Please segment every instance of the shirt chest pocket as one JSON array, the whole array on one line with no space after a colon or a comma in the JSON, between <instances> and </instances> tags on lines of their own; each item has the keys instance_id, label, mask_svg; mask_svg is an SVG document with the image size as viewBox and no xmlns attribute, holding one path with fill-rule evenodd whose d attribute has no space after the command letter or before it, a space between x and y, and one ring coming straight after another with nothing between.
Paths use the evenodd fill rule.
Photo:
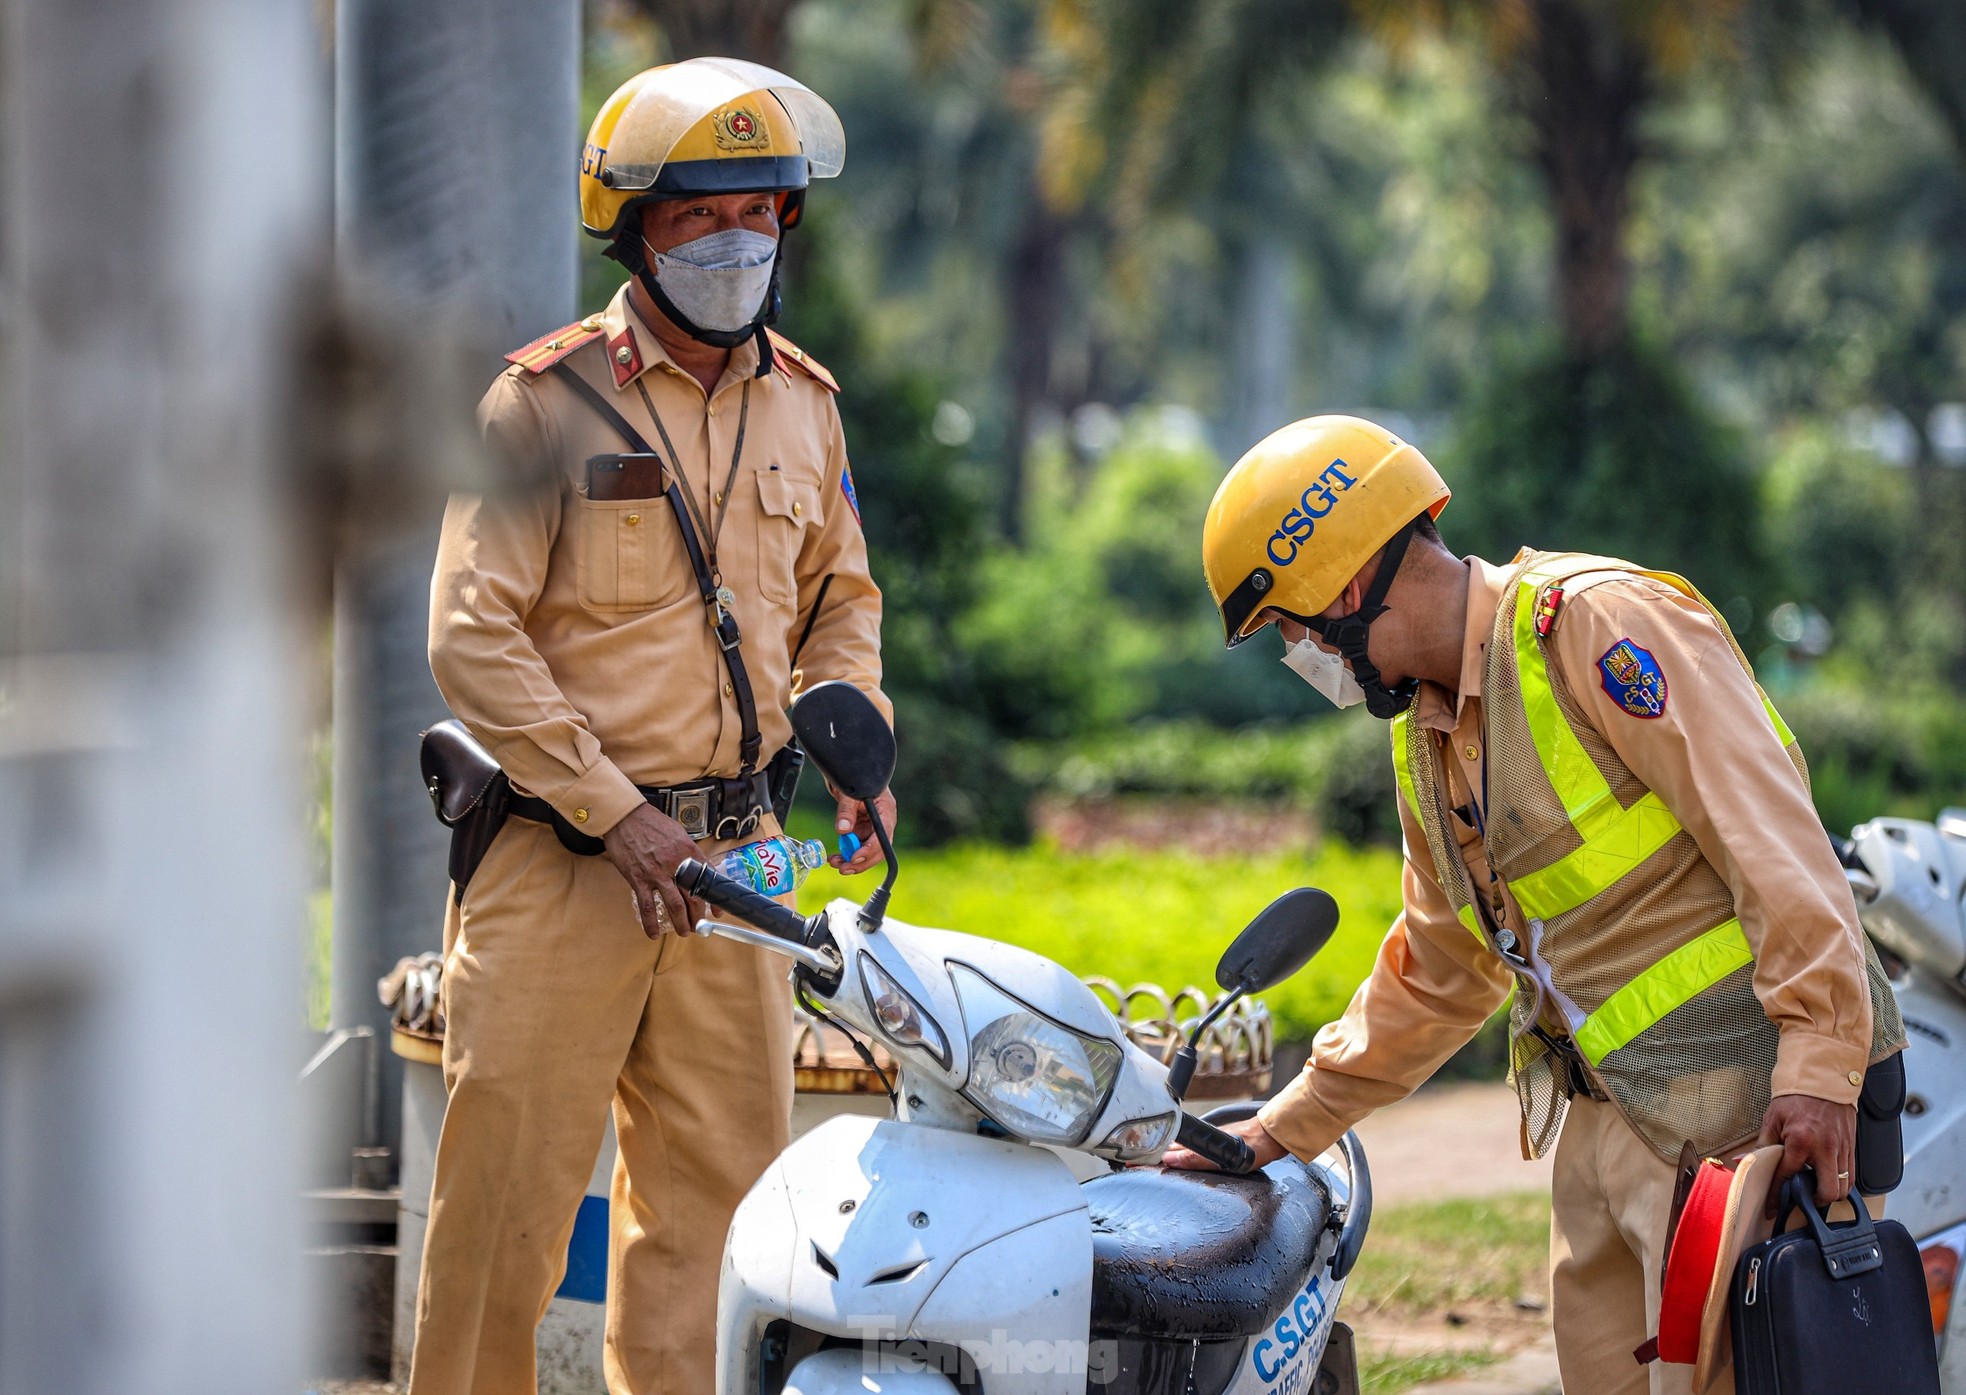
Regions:
<instances>
[{"instance_id":1,"label":"shirt chest pocket","mask_svg":"<svg viewBox=\"0 0 1966 1395\"><path fill-rule=\"evenodd\" d=\"M642 500L594 501L577 494L572 502L578 600L584 608L602 612L642 611L670 605L696 594L693 576L668 500L662 496Z\"/></svg>"},{"instance_id":2,"label":"shirt chest pocket","mask_svg":"<svg viewBox=\"0 0 1966 1395\"><path fill-rule=\"evenodd\" d=\"M757 562L759 591L765 600L780 604L795 603L797 595L797 561L804 542L805 530L817 521L818 486L785 469L767 465L756 474L759 505L757 520Z\"/></svg>"}]
</instances>

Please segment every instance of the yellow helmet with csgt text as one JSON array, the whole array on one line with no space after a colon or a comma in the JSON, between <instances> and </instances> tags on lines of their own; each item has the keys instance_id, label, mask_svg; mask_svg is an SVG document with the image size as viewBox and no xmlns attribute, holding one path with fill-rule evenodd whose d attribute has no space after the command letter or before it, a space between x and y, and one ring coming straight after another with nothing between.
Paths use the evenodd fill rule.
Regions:
<instances>
[{"instance_id":1,"label":"yellow helmet with csgt text","mask_svg":"<svg viewBox=\"0 0 1966 1395\"><path fill-rule=\"evenodd\" d=\"M621 85L602 106L592 124L580 161L579 192L583 227L594 237L615 238L630 211L650 201L706 195L775 192L791 195L780 215L785 227L797 220L799 196L811 179L837 176L844 164L845 134L834 109L804 85L777 70L735 59L701 57L645 70Z\"/></svg>"},{"instance_id":2,"label":"yellow helmet with csgt text","mask_svg":"<svg viewBox=\"0 0 1966 1395\"><path fill-rule=\"evenodd\" d=\"M1262 612L1269 608L1297 618L1316 616L1332 604L1375 553L1423 514L1438 516L1451 492L1424 454L1389 431L1357 416L1328 415L1305 419L1274 432L1246 453L1222 480L1206 515L1203 538L1204 569L1211 596L1221 613L1228 647L1235 647L1263 627Z\"/></svg>"}]
</instances>

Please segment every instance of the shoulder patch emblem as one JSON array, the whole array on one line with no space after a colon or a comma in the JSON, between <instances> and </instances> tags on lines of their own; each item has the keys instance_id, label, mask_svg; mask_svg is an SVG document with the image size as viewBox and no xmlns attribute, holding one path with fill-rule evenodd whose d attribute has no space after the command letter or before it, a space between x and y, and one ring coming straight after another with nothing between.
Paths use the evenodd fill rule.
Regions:
<instances>
[{"instance_id":1,"label":"shoulder patch emblem","mask_svg":"<svg viewBox=\"0 0 1966 1395\"><path fill-rule=\"evenodd\" d=\"M864 526L849 465L843 465L841 485L843 495L855 518L857 524Z\"/></svg>"},{"instance_id":2,"label":"shoulder patch emblem","mask_svg":"<svg viewBox=\"0 0 1966 1395\"><path fill-rule=\"evenodd\" d=\"M1598 663L1603 689L1629 716L1646 719L1657 718L1665 712L1668 696L1667 681L1657 661L1651 653L1628 638L1622 638L1602 655Z\"/></svg>"},{"instance_id":3,"label":"shoulder patch emblem","mask_svg":"<svg viewBox=\"0 0 1966 1395\"><path fill-rule=\"evenodd\" d=\"M828 391L837 394L840 390L840 386L832 374L803 350L775 330L767 329L767 334L776 358L789 369L800 371L817 382Z\"/></svg>"},{"instance_id":4,"label":"shoulder patch emblem","mask_svg":"<svg viewBox=\"0 0 1966 1395\"><path fill-rule=\"evenodd\" d=\"M590 316L581 321L554 331L505 356L507 360L536 375L542 374L574 350L600 336L603 332L599 316Z\"/></svg>"}]
</instances>

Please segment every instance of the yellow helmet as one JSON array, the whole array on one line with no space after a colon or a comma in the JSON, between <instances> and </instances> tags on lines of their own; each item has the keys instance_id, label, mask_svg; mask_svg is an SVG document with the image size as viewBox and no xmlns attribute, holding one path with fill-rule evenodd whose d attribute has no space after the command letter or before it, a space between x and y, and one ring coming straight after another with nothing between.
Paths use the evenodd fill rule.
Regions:
<instances>
[{"instance_id":1,"label":"yellow helmet","mask_svg":"<svg viewBox=\"0 0 1966 1395\"><path fill-rule=\"evenodd\" d=\"M776 70L734 59L701 57L645 70L624 83L604 102L591 127L580 162L579 191L583 226L592 236L617 237L628 212L647 202L698 195L770 192L791 192L780 214L787 228L798 220L800 196L810 179L836 176L844 165L844 129L831 107L804 85Z\"/></svg>"},{"instance_id":2,"label":"yellow helmet","mask_svg":"<svg viewBox=\"0 0 1966 1395\"><path fill-rule=\"evenodd\" d=\"M1269 607L1305 622L1330 606L1371 557L1422 515L1438 516L1451 492L1421 452L1382 427L1354 416L1324 415L1296 422L1271 434L1242 456L1220 484L1206 515L1203 538L1204 569L1210 593L1223 618L1227 645L1233 648L1264 627L1258 615Z\"/></svg>"}]
</instances>

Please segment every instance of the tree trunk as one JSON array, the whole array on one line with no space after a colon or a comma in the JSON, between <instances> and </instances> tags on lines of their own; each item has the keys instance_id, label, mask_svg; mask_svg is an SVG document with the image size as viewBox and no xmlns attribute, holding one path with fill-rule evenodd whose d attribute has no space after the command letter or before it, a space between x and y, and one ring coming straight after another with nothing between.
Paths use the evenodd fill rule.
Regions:
<instances>
[{"instance_id":1,"label":"tree trunk","mask_svg":"<svg viewBox=\"0 0 1966 1395\"><path fill-rule=\"evenodd\" d=\"M1034 186L1025 220L1011 252L1008 267L1008 304L1010 319L1007 336L1012 396L1012 419L1007 451L1000 520L1004 536L1014 543L1022 537L1026 463L1041 410L1050 398L1056 313L1062 289L1066 220L1050 208Z\"/></svg>"},{"instance_id":2,"label":"tree trunk","mask_svg":"<svg viewBox=\"0 0 1966 1395\"><path fill-rule=\"evenodd\" d=\"M662 27L674 61L701 56L733 57L781 69L785 21L796 0L640 0L647 11Z\"/></svg>"},{"instance_id":3,"label":"tree trunk","mask_svg":"<svg viewBox=\"0 0 1966 1395\"><path fill-rule=\"evenodd\" d=\"M1624 244L1631 176L1642 150L1636 122L1652 88L1646 57L1629 35L1589 0L1535 0L1533 33L1519 65L1519 96L1535 135L1535 159L1549 191L1556 232L1556 289L1563 342L1576 356L1593 357L1623 341L1628 329L1629 264Z\"/></svg>"}]
</instances>

